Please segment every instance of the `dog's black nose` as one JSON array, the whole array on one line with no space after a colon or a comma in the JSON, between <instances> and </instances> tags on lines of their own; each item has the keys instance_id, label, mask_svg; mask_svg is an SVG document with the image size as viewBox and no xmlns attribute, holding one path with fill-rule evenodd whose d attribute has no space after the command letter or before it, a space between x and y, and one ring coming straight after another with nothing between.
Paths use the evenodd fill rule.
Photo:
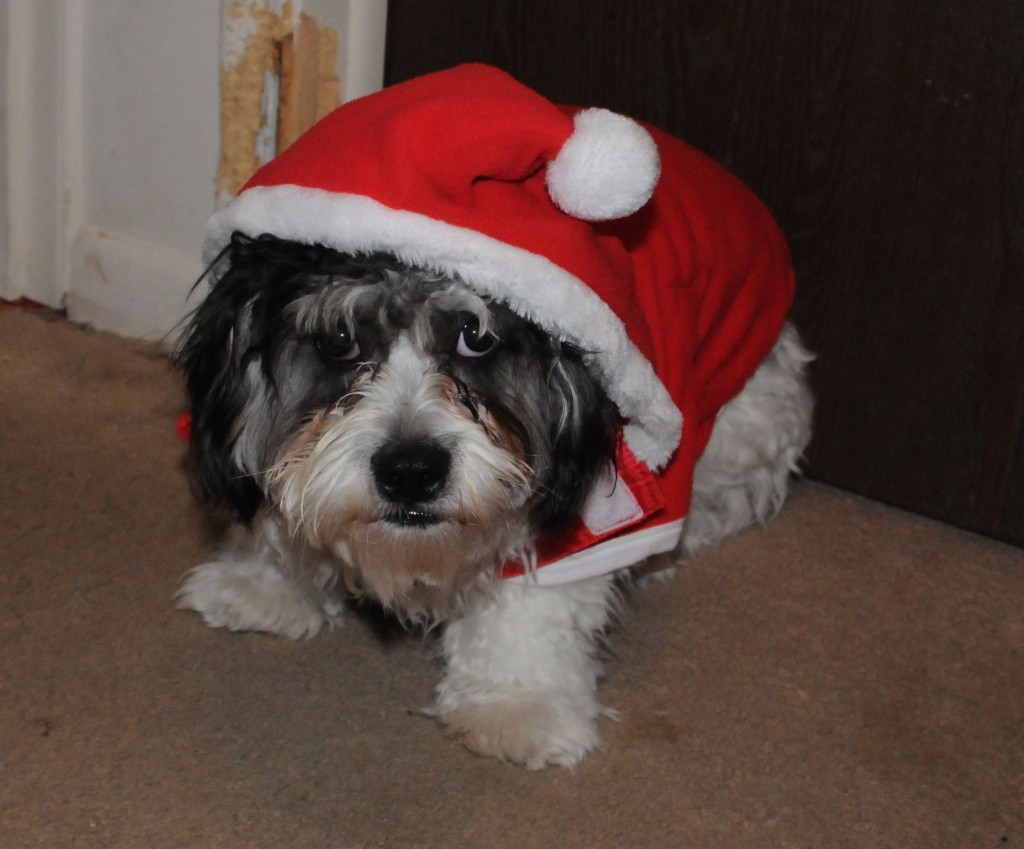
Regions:
<instances>
[{"instance_id":1,"label":"dog's black nose","mask_svg":"<svg viewBox=\"0 0 1024 849\"><path fill-rule=\"evenodd\" d=\"M371 459L371 467L376 484L381 495L393 502L404 505L409 505L428 502L436 497L446 482L451 464L451 455L448 450L434 442L406 442L386 446L378 451Z\"/></svg>"}]
</instances>

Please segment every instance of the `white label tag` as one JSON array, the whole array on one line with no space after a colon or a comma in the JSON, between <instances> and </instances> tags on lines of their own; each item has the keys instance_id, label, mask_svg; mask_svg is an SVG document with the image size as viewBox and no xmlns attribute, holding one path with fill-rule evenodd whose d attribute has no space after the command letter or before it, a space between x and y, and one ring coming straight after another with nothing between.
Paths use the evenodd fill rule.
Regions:
<instances>
[{"instance_id":1,"label":"white label tag","mask_svg":"<svg viewBox=\"0 0 1024 849\"><path fill-rule=\"evenodd\" d=\"M644 513L638 501L624 480L609 468L592 490L584 505L581 518L588 531L595 536L601 536L635 523L643 518Z\"/></svg>"}]
</instances>

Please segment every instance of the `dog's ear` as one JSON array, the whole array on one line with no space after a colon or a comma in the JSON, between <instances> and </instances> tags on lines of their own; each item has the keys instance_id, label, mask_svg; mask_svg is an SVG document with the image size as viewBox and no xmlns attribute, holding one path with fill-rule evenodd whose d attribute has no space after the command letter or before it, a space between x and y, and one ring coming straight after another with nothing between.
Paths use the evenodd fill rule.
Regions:
<instances>
[{"instance_id":1,"label":"dog's ear","mask_svg":"<svg viewBox=\"0 0 1024 849\"><path fill-rule=\"evenodd\" d=\"M539 530L553 530L563 525L581 513L584 503L605 469L615 461L619 415L616 408L587 370L578 351L563 342L560 354L550 370L548 381L550 436L552 448L551 464L542 483L546 496L531 512L531 523Z\"/></svg>"},{"instance_id":2,"label":"dog's ear","mask_svg":"<svg viewBox=\"0 0 1024 849\"><path fill-rule=\"evenodd\" d=\"M259 344L255 313L259 294L244 265L232 265L230 250L213 264L220 272L217 281L205 299L191 316L176 355L176 362L183 371L192 414L189 471L193 488L200 501L213 505L227 507L238 520L249 523L265 498L257 481L239 465L235 449L239 434L244 426L242 419L254 392L251 366L259 357Z\"/></svg>"}]
</instances>

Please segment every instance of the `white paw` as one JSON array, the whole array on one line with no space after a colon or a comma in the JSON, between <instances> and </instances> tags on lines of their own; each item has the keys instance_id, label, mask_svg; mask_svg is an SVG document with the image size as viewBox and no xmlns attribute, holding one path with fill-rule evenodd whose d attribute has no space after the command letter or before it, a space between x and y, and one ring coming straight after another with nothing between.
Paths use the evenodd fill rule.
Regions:
<instances>
[{"instance_id":1,"label":"white paw","mask_svg":"<svg viewBox=\"0 0 1024 849\"><path fill-rule=\"evenodd\" d=\"M571 767L577 764L588 754L599 748L600 740L594 711L580 708L567 698L547 694L542 695L525 693L497 701L463 701L450 708L438 708L434 713L469 749L479 754L523 765L530 769L540 769L549 766Z\"/></svg>"},{"instance_id":2,"label":"white paw","mask_svg":"<svg viewBox=\"0 0 1024 849\"><path fill-rule=\"evenodd\" d=\"M262 631L293 639L313 637L327 621L340 620L340 608L326 615L324 609L273 567L261 562L233 562L215 561L197 567L188 573L175 597L178 607L198 612L208 625L236 631Z\"/></svg>"}]
</instances>

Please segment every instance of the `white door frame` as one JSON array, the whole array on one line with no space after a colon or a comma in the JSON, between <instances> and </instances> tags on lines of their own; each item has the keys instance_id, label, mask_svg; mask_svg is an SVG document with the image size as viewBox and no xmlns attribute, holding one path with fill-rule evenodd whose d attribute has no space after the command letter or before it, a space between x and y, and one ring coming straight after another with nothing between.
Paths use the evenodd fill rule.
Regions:
<instances>
[{"instance_id":1,"label":"white door frame","mask_svg":"<svg viewBox=\"0 0 1024 849\"><path fill-rule=\"evenodd\" d=\"M58 0L9 0L3 12L4 101L3 134L2 275L0 279L0 295L11 299L23 296L54 307L62 307L69 274L69 231L77 222L72 220L79 194L72 171L78 158L80 121L74 116L79 88L73 81L81 58L81 3Z\"/></svg>"}]
</instances>

